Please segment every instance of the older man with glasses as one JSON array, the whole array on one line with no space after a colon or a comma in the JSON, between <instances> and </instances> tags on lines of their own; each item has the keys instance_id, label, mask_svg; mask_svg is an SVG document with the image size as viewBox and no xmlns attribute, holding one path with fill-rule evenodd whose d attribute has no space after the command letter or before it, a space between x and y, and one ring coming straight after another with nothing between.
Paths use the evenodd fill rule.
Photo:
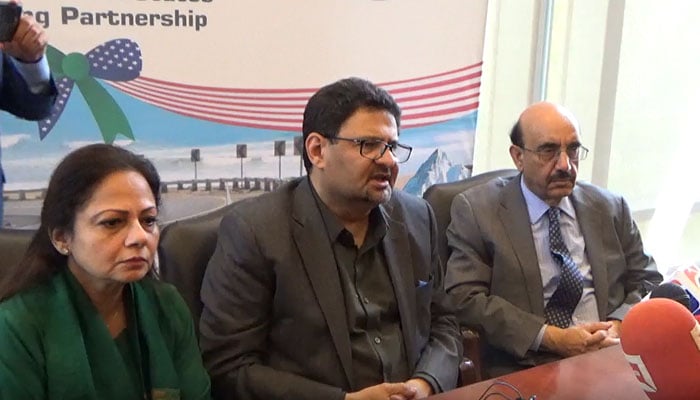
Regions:
<instances>
[{"instance_id":1,"label":"older man with glasses","mask_svg":"<svg viewBox=\"0 0 700 400\"><path fill-rule=\"evenodd\" d=\"M457 315L461 325L478 329L487 343L484 364L486 376L493 377L561 358L594 350L618 343L620 322L631 307L645 295L649 283L658 284L662 279L652 258L644 252L640 235L624 199L601 188L576 180L579 162L586 158L589 150L582 145L579 125L572 113L562 106L542 101L527 108L512 129L510 154L520 174L508 181L500 179L469 189L455 197L452 206L452 219L447 234L451 254L447 263L446 288L457 304Z\"/></svg>"},{"instance_id":2,"label":"older man with glasses","mask_svg":"<svg viewBox=\"0 0 700 400\"><path fill-rule=\"evenodd\" d=\"M444 291L443 272L437 254L437 235L433 213L424 200L394 189L399 163L409 160L412 148L399 143L400 108L387 92L365 80L350 77L324 87L311 97L305 109L303 124L303 158L309 176L294 180L273 193L238 203L221 224L218 245L207 269L202 288L201 347L211 379L215 399L302 400L327 400L419 399L455 387L461 354L458 325Z\"/></svg>"}]
</instances>

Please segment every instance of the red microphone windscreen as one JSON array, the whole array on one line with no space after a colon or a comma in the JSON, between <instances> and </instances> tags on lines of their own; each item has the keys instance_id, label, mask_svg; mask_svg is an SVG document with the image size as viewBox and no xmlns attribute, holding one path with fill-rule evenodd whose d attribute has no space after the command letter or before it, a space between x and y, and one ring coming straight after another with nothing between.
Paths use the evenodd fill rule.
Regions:
<instances>
[{"instance_id":1,"label":"red microphone windscreen","mask_svg":"<svg viewBox=\"0 0 700 400\"><path fill-rule=\"evenodd\" d=\"M700 398L700 326L692 314L682 305L670 299L656 298L636 304L623 319L621 330L621 345L627 359L642 387L651 400L680 400Z\"/></svg>"}]
</instances>

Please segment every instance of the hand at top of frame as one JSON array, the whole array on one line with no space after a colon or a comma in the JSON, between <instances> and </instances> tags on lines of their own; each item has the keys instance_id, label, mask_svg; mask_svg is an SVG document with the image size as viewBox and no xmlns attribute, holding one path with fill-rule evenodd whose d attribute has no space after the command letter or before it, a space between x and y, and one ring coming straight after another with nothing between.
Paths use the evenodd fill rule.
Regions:
<instances>
[{"instance_id":1,"label":"hand at top of frame","mask_svg":"<svg viewBox=\"0 0 700 400\"><path fill-rule=\"evenodd\" d=\"M33 63L39 61L44 55L48 42L48 35L40 24L31 16L27 15L23 15L20 20L18 27L11 41L0 43L0 49L8 55L24 63Z\"/></svg>"}]
</instances>

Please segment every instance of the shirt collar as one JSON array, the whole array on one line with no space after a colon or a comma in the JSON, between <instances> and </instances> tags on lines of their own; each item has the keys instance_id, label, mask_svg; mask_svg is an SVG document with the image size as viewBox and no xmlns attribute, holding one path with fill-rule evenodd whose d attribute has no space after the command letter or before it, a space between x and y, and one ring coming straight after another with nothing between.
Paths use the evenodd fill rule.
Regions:
<instances>
[{"instance_id":1,"label":"shirt collar","mask_svg":"<svg viewBox=\"0 0 700 400\"><path fill-rule=\"evenodd\" d=\"M530 221L531 224L535 224L548 210L551 207L530 190L524 182L524 177L521 176L520 183L521 190L525 199ZM568 215L571 219L576 219L576 213L570 198L566 195L560 202L558 206L564 214Z\"/></svg>"}]
</instances>

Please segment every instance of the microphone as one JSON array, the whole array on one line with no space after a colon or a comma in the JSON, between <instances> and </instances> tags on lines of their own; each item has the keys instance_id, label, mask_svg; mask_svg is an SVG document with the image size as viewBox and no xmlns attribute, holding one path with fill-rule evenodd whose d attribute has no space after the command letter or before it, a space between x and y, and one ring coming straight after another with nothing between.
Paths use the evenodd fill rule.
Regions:
<instances>
[{"instance_id":1,"label":"microphone","mask_svg":"<svg viewBox=\"0 0 700 400\"><path fill-rule=\"evenodd\" d=\"M670 299L658 297L636 304L629 312L622 321L620 338L622 349L642 388L651 400L680 400L696 398L700 390L700 380L697 376L697 371L700 371L700 326L690 311L678 302Z\"/></svg>"},{"instance_id":2,"label":"microphone","mask_svg":"<svg viewBox=\"0 0 700 400\"><path fill-rule=\"evenodd\" d=\"M691 312L696 315L700 314L700 267L694 264L683 266L675 270L671 277L671 282L680 285L689 295Z\"/></svg>"},{"instance_id":3,"label":"microphone","mask_svg":"<svg viewBox=\"0 0 700 400\"><path fill-rule=\"evenodd\" d=\"M668 282L660 285L651 291L650 298L664 298L668 299L673 300L681 304L687 309L692 312L691 305L690 297L684 288L677 284L672 282Z\"/></svg>"}]
</instances>

